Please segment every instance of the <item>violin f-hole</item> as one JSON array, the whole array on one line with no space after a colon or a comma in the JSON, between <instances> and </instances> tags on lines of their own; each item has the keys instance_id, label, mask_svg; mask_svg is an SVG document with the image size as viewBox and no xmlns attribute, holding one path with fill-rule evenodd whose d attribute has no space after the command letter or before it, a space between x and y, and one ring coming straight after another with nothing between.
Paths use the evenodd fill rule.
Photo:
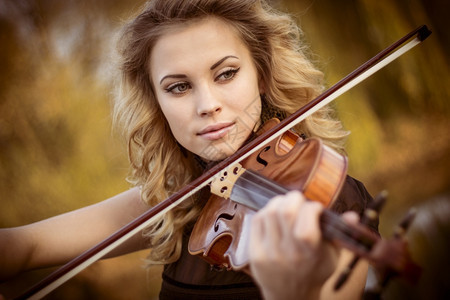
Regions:
<instances>
[{"instance_id":1,"label":"violin f-hole","mask_svg":"<svg viewBox=\"0 0 450 300\"><path fill-rule=\"evenodd\" d=\"M271 147L272 146L268 146L264 148L258 153L258 154L256 158L256 161L261 164L265 167L267 167L268 163L268 162L261 157L261 155L263 152L267 152Z\"/></svg>"},{"instance_id":2,"label":"violin f-hole","mask_svg":"<svg viewBox=\"0 0 450 300\"><path fill-rule=\"evenodd\" d=\"M229 220L229 221L234 219L236 208L237 210L237 205L235 204L233 208L234 212L233 214L225 213L220 214L216 219L214 223L214 231L217 232L218 232L219 228L219 221L222 219Z\"/></svg>"}]
</instances>

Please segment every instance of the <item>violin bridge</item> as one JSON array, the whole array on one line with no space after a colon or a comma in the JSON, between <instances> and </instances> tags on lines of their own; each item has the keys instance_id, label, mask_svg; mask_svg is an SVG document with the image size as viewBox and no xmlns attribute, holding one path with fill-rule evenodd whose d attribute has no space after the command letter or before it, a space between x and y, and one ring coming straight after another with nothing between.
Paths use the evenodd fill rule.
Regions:
<instances>
[{"instance_id":1,"label":"violin bridge","mask_svg":"<svg viewBox=\"0 0 450 300\"><path fill-rule=\"evenodd\" d=\"M241 164L237 163L229 166L223 170L218 174L215 177L211 183L211 192L216 195L226 199L229 199L234 185L237 180L245 171Z\"/></svg>"}]
</instances>

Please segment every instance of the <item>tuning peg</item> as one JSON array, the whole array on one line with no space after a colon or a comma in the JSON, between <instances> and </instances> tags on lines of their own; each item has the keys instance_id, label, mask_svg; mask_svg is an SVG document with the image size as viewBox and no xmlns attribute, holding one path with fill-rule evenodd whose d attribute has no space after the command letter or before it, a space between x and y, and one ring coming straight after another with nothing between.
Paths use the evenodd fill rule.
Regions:
<instances>
[{"instance_id":1,"label":"tuning peg","mask_svg":"<svg viewBox=\"0 0 450 300\"><path fill-rule=\"evenodd\" d=\"M388 193L385 189L378 194L365 210L363 215L360 221L362 224L367 225L372 221L376 220L378 217L381 210L386 202L388 194Z\"/></svg>"},{"instance_id":2,"label":"tuning peg","mask_svg":"<svg viewBox=\"0 0 450 300\"><path fill-rule=\"evenodd\" d=\"M415 210L417 209L411 208L405 216L399 223L394 230L394 238L400 238L404 236L406 232L409 228L416 215L417 211Z\"/></svg>"}]
</instances>

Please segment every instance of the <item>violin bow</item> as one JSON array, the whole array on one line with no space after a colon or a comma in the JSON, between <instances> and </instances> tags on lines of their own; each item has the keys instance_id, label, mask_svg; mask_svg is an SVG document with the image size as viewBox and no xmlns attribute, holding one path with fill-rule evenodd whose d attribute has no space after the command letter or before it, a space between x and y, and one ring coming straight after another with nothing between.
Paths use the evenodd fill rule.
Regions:
<instances>
[{"instance_id":1,"label":"violin bow","mask_svg":"<svg viewBox=\"0 0 450 300\"><path fill-rule=\"evenodd\" d=\"M426 25L422 25L383 50L328 89L323 93L275 126L262 134L249 143L245 145L228 158L222 161L165 200L156 205L128 224L98 244L67 263L14 299L40 299L98 260L130 238L150 225L153 219L162 215L181 203L207 185L227 167L243 160L258 150L265 144L273 140L343 94L425 40L431 33Z\"/></svg>"}]
</instances>

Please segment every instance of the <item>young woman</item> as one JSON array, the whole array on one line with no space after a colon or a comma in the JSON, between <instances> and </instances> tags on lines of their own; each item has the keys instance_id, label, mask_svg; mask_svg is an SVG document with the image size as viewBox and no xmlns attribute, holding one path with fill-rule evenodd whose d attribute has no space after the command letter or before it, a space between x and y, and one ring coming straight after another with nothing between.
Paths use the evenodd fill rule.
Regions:
<instances>
[{"instance_id":1,"label":"young woman","mask_svg":"<svg viewBox=\"0 0 450 300\"><path fill-rule=\"evenodd\" d=\"M148 3L140 14L125 26L119 45L120 63L120 81L115 108L115 122L123 131L128 143L131 172L130 180L137 187L97 204L27 226L2 230L0 235L1 250L0 272L3 278L30 269L64 263L105 238L152 206L162 201L201 174L208 165L226 158L240 148L263 123L273 117L282 118L292 113L323 91L322 75L308 59L301 43L299 29L288 15L275 10L262 0L155 0ZM186 247L189 235L205 201L205 195L197 195L168 212L140 235L135 236L109 255L115 256L150 247L149 264L165 264L160 299L219 299L256 299L262 297L269 299L315 299L333 296L331 272L338 275L346 256L322 240L318 223L320 204L306 201L298 191L276 197L256 215L252 223L251 246L250 267L253 277L241 272L216 270L200 258L189 254ZM323 108L294 129L307 137L318 137L337 151L342 152L346 133L330 108ZM360 214L371 198L360 182L348 177L343 190L333 209L341 213L350 209ZM335 296L359 298L364 286L367 265L361 262L348 284ZM338 268L335 259L339 254Z\"/></svg>"}]
</instances>

